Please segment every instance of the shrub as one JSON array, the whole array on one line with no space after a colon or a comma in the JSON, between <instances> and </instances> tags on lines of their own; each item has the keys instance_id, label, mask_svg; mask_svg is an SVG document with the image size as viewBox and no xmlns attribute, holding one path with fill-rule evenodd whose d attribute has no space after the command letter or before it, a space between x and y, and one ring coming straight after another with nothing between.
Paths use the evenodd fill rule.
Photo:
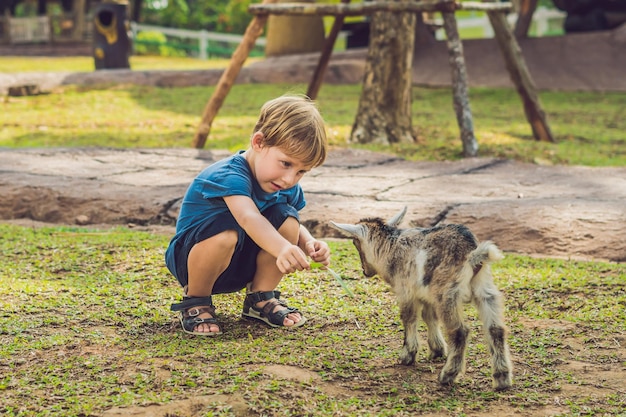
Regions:
<instances>
[{"instance_id":1,"label":"shrub","mask_svg":"<svg viewBox=\"0 0 626 417\"><path fill-rule=\"evenodd\" d=\"M163 33L151 31L143 31L138 33L134 41L134 53L137 55L146 55L167 56L171 57L178 56L187 56L186 52L175 47L167 42L167 38Z\"/></svg>"}]
</instances>

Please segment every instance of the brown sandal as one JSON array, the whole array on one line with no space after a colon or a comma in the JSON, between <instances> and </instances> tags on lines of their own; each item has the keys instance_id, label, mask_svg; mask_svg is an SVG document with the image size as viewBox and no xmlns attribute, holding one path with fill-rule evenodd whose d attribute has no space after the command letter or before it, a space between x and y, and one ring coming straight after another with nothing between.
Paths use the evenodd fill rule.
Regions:
<instances>
[{"instance_id":1,"label":"brown sandal","mask_svg":"<svg viewBox=\"0 0 626 417\"><path fill-rule=\"evenodd\" d=\"M211 296L207 297L192 297L184 296L182 303L171 304L171 311L180 311L180 320L183 330L189 334L204 336L214 336L222 334L222 329L216 318L215 308L213 305ZM194 330L201 324L213 324L218 326L219 331L215 332L199 332ZM206 318L197 317L203 313L208 313L214 317Z\"/></svg>"},{"instance_id":2,"label":"brown sandal","mask_svg":"<svg viewBox=\"0 0 626 417\"><path fill-rule=\"evenodd\" d=\"M242 315L245 318L258 320L263 322L272 327L299 327L305 323L306 319L298 309L290 307L283 301L279 300L280 295L280 291L268 291L266 292L258 292L248 293L244 301L244 305ZM301 320L297 322L292 326L284 326L284 320L287 315L293 313L297 313L301 315ZM256 307L256 304L262 301L272 300L276 299L265 304L262 308ZM279 305L287 308L274 312L275 307Z\"/></svg>"}]
</instances>

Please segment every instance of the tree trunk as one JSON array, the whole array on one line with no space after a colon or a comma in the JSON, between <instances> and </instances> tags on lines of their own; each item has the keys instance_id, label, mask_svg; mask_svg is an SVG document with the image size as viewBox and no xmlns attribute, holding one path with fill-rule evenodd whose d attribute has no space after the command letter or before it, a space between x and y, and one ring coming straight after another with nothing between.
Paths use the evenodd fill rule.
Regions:
<instances>
[{"instance_id":1,"label":"tree trunk","mask_svg":"<svg viewBox=\"0 0 626 417\"><path fill-rule=\"evenodd\" d=\"M371 17L370 30L370 40L361 95L357 115L351 133L350 142L387 144L402 142L414 142L411 117L412 89L412 65L415 29L415 13L406 13L375 12Z\"/></svg>"},{"instance_id":2,"label":"tree trunk","mask_svg":"<svg viewBox=\"0 0 626 417\"><path fill-rule=\"evenodd\" d=\"M325 42L325 34L322 16L317 15L315 16L269 16L267 28L265 53L267 57L304 53L319 52L323 49ZM315 0L300 0L299 3L313 3ZM288 0L279 0L278 3L290 2Z\"/></svg>"},{"instance_id":3,"label":"tree trunk","mask_svg":"<svg viewBox=\"0 0 626 417\"><path fill-rule=\"evenodd\" d=\"M141 21L141 13L143 5L143 0L135 0L132 2L131 13L131 21L138 23Z\"/></svg>"}]
</instances>

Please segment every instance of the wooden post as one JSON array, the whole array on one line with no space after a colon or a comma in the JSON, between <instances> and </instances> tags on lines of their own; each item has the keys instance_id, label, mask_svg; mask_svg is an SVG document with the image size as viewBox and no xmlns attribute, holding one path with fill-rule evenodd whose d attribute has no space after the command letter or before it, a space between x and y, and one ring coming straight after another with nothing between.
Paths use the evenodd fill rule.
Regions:
<instances>
[{"instance_id":1,"label":"wooden post","mask_svg":"<svg viewBox=\"0 0 626 417\"><path fill-rule=\"evenodd\" d=\"M478 150L478 144L474 134L472 113L470 108L467 77L467 73L464 58L462 44L458 32L455 16L453 12L442 12L443 24L446 33L450 66L452 74L453 103L460 131L463 148L463 153L465 157L473 157L477 156Z\"/></svg>"},{"instance_id":2,"label":"wooden post","mask_svg":"<svg viewBox=\"0 0 626 417\"><path fill-rule=\"evenodd\" d=\"M538 0L521 0L520 4L521 3L517 21L515 25L514 32L515 37L519 39L527 37L529 28L532 21L532 18L537 6Z\"/></svg>"},{"instance_id":3,"label":"wooden post","mask_svg":"<svg viewBox=\"0 0 626 417\"><path fill-rule=\"evenodd\" d=\"M245 32L242 40L232 55L229 65L220 78L211 98L204 109L200 125L198 127L193 140L193 146L199 149L203 148L210 131L212 123L236 79L243 65L259 36L262 34L269 15L267 14L259 14L254 17L248 26ZM263 4L276 3L277 0L263 0Z\"/></svg>"},{"instance_id":4,"label":"wooden post","mask_svg":"<svg viewBox=\"0 0 626 417\"><path fill-rule=\"evenodd\" d=\"M11 34L11 16L9 8L5 9L5 23L4 28L7 41L8 40L9 44L13 44L13 40Z\"/></svg>"},{"instance_id":5,"label":"wooden post","mask_svg":"<svg viewBox=\"0 0 626 417\"><path fill-rule=\"evenodd\" d=\"M84 41L85 23L85 6L86 0L74 0L73 5L74 23L75 25L73 29L72 36L73 41Z\"/></svg>"},{"instance_id":6,"label":"wooden post","mask_svg":"<svg viewBox=\"0 0 626 417\"><path fill-rule=\"evenodd\" d=\"M495 37L498 43L504 58L505 63L511 79L515 86L523 102L526 117L532 128L534 139L544 141L555 142L539 100L534 82L526 65L519 46L510 28L503 12L488 11L487 13L495 33Z\"/></svg>"},{"instance_id":7,"label":"wooden post","mask_svg":"<svg viewBox=\"0 0 626 417\"><path fill-rule=\"evenodd\" d=\"M315 100L319 92L328 64L331 55L338 35L343 25L344 20L344 16L337 16L334 21L333 25L327 39L323 50L320 56L319 61L307 90L307 95L311 100ZM342 3L349 3L351 0L341 0Z\"/></svg>"}]
</instances>

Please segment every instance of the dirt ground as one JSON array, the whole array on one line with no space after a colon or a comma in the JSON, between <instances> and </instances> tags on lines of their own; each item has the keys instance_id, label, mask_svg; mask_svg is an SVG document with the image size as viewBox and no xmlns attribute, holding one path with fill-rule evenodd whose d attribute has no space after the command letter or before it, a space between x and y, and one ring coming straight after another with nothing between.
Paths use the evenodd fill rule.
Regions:
<instances>
[{"instance_id":1,"label":"dirt ground","mask_svg":"<svg viewBox=\"0 0 626 417\"><path fill-rule=\"evenodd\" d=\"M565 384L554 392L550 403L540 408L530 408L523 411L501 405L484 412L468 413L463 415L475 417L496 417L519 416L532 417L565 416L570 415L566 405L568 396L588 397L602 399L614 393L625 394L626 379L623 367L603 364L596 366L583 362L565 359L560 371L570 375L573 380L583 380L588 382L582 385ZM218 394L173 401L167 404L155 404L144 406L120 408L113 408L103 413L100 417L121 417L125 416L144 417L198 417L205 416L207 412L216 410L215 404L228 404L233 415L242 417L257 415L250 412L243 396L236 394L227 395ZM287 380L299 382L303 384L313 384L326 394L345 398L355 398L354 392L339 383L324 382L317 373L289 365L271 365L264 368L264 374L276 380ZM402 375L411 372L398 366L392 367L384 366L380 369L388 372L395 373L398 380L402 380ZM450 413L427 413L432 417L450 416ZM540 372L540 369L532 369L532 365L527 367L524 372ZM622 357L626 356L626 347L615 353ZM435 379L433 375L427 375L431 379ZM588 415L604 415L592 413ZM603 414L608 417L612 414Z\"/></svg>"},{"instance_id":2,"label":"dirt ground","mask_svg":"<svg viewBox=\"0 0 626 417\"><path fill-rule=\"evenodd\" d=\"M467 412L458 415L478 417L497 416L514 416L537 417L582 415L614 417L626 415L623 413L604 413L597 410L602 410L610 398L620 397L623 405L626 397L626 370L623 362L626 357L626 337L622 334L611 340L598 338L592 333L585 336L585 343L576 324L553 320L529 320L522 324L530 329L557 331L564 347L557 362L557 366L550 365L551 372L567 375L567 379L558 379L551 384L540 384L534 389L514 386L510 391L489 402L485 411ZM303 387L312 386L326 395L340 399L356 398L365 401L399 386L415 377L421 382L426 381L433 387L437 387L437 372L442 363L435 363L434 367L423 357L417 367L407 367L396 363L382 362L378 364L379 371L387 375L384 382L387 386L381 386L380 380L374 380L366 374L357 377L353 382L337 379L326 381L316 372L290 365L275 364L261 366L262 372L269 380L288 381L299 383ZM165 404L151 404L143 406L111 408L103 413L102 417L134 416L139 417L200 417L211 411L228 408L234 416L258 416L247 405L246 398L241 393L208 395L178 400ZM545 370L545 364L526 362L513 351L515 375L542 375ZM547 401L539 406L534 399L528 401L529 406L520 411L519 407L512 407L510 399L529 391L538 396L546 396ZM460 381L473 380L479 390L489 383L479 369L470 366ZM447 395L436 389L422 396L419 401L429 403ZM586 399L587 410L581 410L581 414L572 414L569 403ZM458 414L442 411L423 414L436 417L452 416ZM391 347L398 342L390 338L388 342ZM163 369L169 368L164 360ZM167 379L168 375L162 375L163 379ZM281 416L277 412L271 416Z\"/></svg>"}]
</instances>

